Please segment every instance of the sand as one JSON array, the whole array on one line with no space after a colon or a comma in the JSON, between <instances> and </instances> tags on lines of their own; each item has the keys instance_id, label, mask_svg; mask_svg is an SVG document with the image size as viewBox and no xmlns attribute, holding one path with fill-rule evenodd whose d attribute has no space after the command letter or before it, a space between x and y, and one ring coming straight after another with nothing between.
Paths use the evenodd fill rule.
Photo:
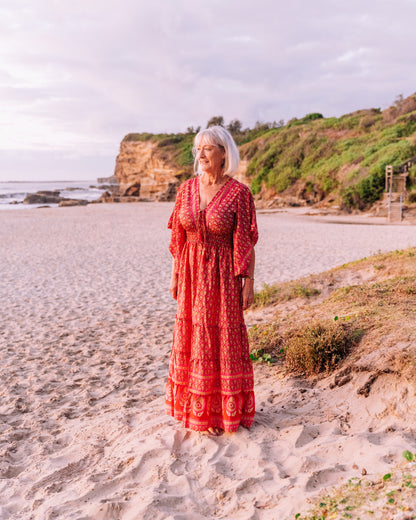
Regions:
<instances>
[{"instance_id":1,"label":"sand","mask_svg":"<svg viewBox=\"0 0 416 520\"><path fill-rule=\"evenodd\" d=\"M314 386L301 379L277 378L273 367L255 365L257 414L251 431L241 428L236 434L213 438L183 429L179 423L164 414L164 391L176 305L167 291L170 274L169 234L166 225L173 204L146 203L94 205L83 207L24 210L0 213L0 301L0 519L38 520L59 519L94 520L115 519L190 520L220 518L235 519L283 520L308 509L309 502L323 489L357 475L364 466L370 474L380 472L399 459L403 449L416 449L416 437L404 419L391 431L389 420L380 416L387 398L362 398L343 387L329 391L327 379ZM256 286L321 271L373 253L415 245L414 226L335 224L283 212L258 214L260 240L257 249ZM382 392L401 392L384 379Z\"/></svg>"}]
</instances>

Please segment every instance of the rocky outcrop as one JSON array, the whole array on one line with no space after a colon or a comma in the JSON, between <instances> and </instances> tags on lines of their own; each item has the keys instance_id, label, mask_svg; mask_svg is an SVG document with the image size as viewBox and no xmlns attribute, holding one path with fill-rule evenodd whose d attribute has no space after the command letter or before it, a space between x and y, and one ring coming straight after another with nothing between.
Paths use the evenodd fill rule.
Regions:
<instances>
[{"instance_id":1,"label":"rocky outcrop","mask_svg":"<svg viewBox=\"0 0 416 520\"><path fill-rule=\"evenodd\" d=\"M72 199L61 197L59 191L39 191L32 194L28 194L23 201L24 204L57 204L61 207L66 206L87 205L89 202L88 200L80 199Z\"/></svg>"},{"instance_id":2,"label":"rocky outcrop","mask_svg":"<svg viewBox=\"0 0 416 520\"><path fill-rule=\"evenodd\" d=\"M117 184L117 179L115 175L114 175L107 177L103 177L97 178L97 182L100 184Z\"/></svg>"},{"instance_id":3,"label":"rocky outcrop","mask_svg":"<svg viewBox=\"0 0 416 520\"><path fill-rule=\"evenodd\" d=\"M44 190L46 191L38 191L38 192L26 195L25 199L23 201L24 204L40 204L59 203L64 198L60 196L60 191L50 191Z\"/></svg>"},{"instance_id":4,"label":"rocky outcrop","mask_svg":"<svg viewBox=\"0 0 416 520\"><path fill-rule=\"evenodd\" d=\"M82 199L64 199L59 202L58 206L61 207L81 206L83 206L88 205L89 201Z\"/></svg>"},{"instance_id":5,"label":"rocky outcrop","mask_svg":"<svg viewBox=\"0 0 416 520\"><path fill-rule=\"evenodd\" d=\"M157 146L157 142L149 141L123 141L120 146L120 152L116 160L115 175L119 185L121 197L139 197L154 200L173 200L176 193L176 189L179 184L179 179L183 173L179 171L169 160L169 158L164 158Z\"/></svg>"}]
</instances>

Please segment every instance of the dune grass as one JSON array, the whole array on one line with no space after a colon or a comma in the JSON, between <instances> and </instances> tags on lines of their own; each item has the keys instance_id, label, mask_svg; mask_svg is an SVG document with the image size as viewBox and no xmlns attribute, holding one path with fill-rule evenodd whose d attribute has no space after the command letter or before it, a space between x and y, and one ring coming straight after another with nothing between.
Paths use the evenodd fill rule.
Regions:
<instances>
[{"instance_id":1,"label":"dune grass","mask_svg":"<svg viewBox=\"0 0 416 520\"><path fill-rule=\"evenodd\" d=\"M272 285L264 284L261 290L255 293L254 301L252 308L264 307L278 302L291 300L296 298L303 297L308 298L312 296L316 296L320 294L320 290L315 287L308 285L303 279L298 281L293 281Z\"/></svg>"},{"instance_id":2,"label":"dune grass","mask_svg":"<svg viewBox=\"0 0 416 520\"><path fill-rule=\"evenodd\" d=\"M285 305L291 292L288 287L304 286L305 280L271 286L261 292L262 306L275 305L277 314L273 321L254 326L249 331L250 351L256 353L254 358L261 362L266 354L268 362L278 362L288 372L308 375L325 374L335 369L360 343L363 337L376 345L385 335L398 341L412 339L416 342L416 247L404 250L381 254L342 266L308 278L309 286L317 291L313 298L307 295L297 296L301 309L295 305L293 309L285 310ZM345 283L360 272L364 272L373 279L369 282L350 285ZM326 298L321 294L325 286ZM314 304L310 305L310 299L314 299Z\"/></svg>"}]
</instances>

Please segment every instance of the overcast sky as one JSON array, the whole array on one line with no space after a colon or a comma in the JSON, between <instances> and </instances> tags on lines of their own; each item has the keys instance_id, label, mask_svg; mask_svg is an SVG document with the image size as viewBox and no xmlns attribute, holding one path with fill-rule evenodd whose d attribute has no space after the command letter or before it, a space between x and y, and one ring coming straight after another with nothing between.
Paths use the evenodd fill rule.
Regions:
<instances>
[{"instance_id":1,"label":"overcast sky","mask_svg":"<svg viewBox=\"0 0 416 520\"><path fill-rule=\"evenodd\" d=\"M185 132L188 126L204 126L213 115L223 115L226 122L237 117L247 127L258 121L285 120L318 111L326 117L342 115L360 108L388 107L400 93L406 97L416 92L416 63L414 47L416 0L205 0L0 0L0 180L92 179L112 174L121 139L129 132Z\"/></svg>"}]
</instances>

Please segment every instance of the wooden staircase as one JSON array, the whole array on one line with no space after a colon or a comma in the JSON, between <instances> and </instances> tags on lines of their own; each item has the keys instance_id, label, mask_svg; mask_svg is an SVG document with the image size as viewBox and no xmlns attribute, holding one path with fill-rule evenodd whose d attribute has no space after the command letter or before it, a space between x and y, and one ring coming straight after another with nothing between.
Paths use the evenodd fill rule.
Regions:
<instances>
[{"instance_id":1,"label":"wooden staircase","mask_svg":"<svg viewBox=\"0 0 416 520\"><path fill-rule=\"evenodd\" d=\"M389 206L388 218L388 222L393 223L402 221L402 203L400 202L391 202Z\"/></svg>"},{"instance_id":2,"label":"wooden staircase","mask_svg":"<svg viewBox=\"0 0 416 520\"><path fill-rule=\"evenodd\" d=\"M394 223L397 222L401 222L403 218L403 203L407 195L406 186L407 178L409 170L413 164L416 164L416 157L413 157L403 163L398 167L395 167L391 165L386 166L386 192L388 204L388 222Z\"/></svg>"}]
</instances>

